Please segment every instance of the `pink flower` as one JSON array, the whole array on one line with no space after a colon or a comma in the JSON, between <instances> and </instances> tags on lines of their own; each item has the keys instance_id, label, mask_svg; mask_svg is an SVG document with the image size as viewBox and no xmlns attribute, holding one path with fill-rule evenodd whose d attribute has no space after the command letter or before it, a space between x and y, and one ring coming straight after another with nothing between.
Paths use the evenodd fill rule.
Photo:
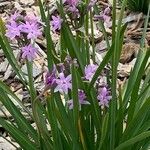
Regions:
<instances>
[{"instance_id":1,"label":"pink flower","mask_svg":"<svg viewBox=\"0 0 150 150\"><path fill-rule=\"evenodd\" d=\"M31 44L28 45L22 48L22 58L24 59L28 59L26 60L32 61L35 57L37 52L37 48L33 47L33 45Z\"/></svg>"},{"instance_id":2,"label":"pink flower","mask_svg":"<svg viewBox=\"0 0 150 150\"><path fill-rule=\"evenodd\" d=\"M19 12L15 11L15 13L11 15L9 21L8 19L9 22L13 21L17 21L18 19L22 19L23 17Z\"/></svg>"},{"instance_id":3,"label":"pink flower","mask_svg":"<svg viewBox=\"0 0 150 150\"><path fill-rule=\"evenodd\" d=\"M77 6L77 5L79 1L80 0L66 0L66 3L71 6Z\"/></svg>"},{"instance_id":4,"label":"pink flower","mask_svg":"<svg viewBox=\"0 0 150 150\"><path fill-rule=\"evenodd\" d=\"M105 8L104 13L106 15L108 15L111 11L110 7L106 7L108 8Z\"/></svg>"},{"instance_id":5,"label":"pink flower","mask_svg":"<svg viewBox=\"0 0 150 150\"><path fill-rule=\"evenodd\" d=\"M38 24L35 22L30 22L26 21L25 23L21 25L21 31L25 33L27 33L27 38L29 39L33 39L33 40L42 35L41 29L40 29Z\"/></svg>"},{"instance_id":6,"label":"pink flower","mask_svg":"<svg viewBox=\"0 0 150 150\"><path fill-rule=\"evenodd\" d=\"M27 14L25 17L25 21L26 21L32 24L32 23L44 25L44 24L40 19L39 17L35 16L35 14L31 12L29 13L31 14Z\"/></svg>"},{"instance_id":7,"label":"pink flower","mask_svg":"<svg viewBox=\"0 0 150 150\"><path fill-rule=\"evenodd\" d=\"M66 77L65 78L64 73L60 73L59 75L59 79L57 79L55 80L57 85L54 91L55 92L60 91L58 92L63 93L67 94L69 89L73 88L72 87L71 80L71 75L69 75Z\"/></svg>"},{"instance_id":8,"label":"pink flower","mask_svg":"<svg viewBox=\"0 0 150 150\"><path fill-rule=\"evenodd\" d=\"M30 22L31 23L36 22L36 23L40 21L40 19L32 13L28 14L25 16L25 21Z\"/></svg>"},{"instance_id":9,"label":"pink flower","mask_svg":"<svg viewBox=\"0 0 150 150\"><path fill-rule=\"evenodd\" d=\"M80 16L79 11L74 5L73 6L69 6L68 10L73 16L73 18L79 17Z\"/></svg>"},{"instance_id":10,"label":"pink flower","mask_svg":"<svg viewBox=\"0 0 150 150\"><path fill-rule=\"evenodd\" d=\"M89 10L96 4L97 0L90 0L90 1L87 7L87 10Z\"/></svg>"},{"instance_id":11,"label":"pink flower","mask_svg":"<svg viewBox=\"0 0 150 150\"><path fill-rule=\"evenodd\" d=\"M52 29L55 33L56 30L60 30L61 28L62 21L64 21L59 17L61 16L54 17L56 16L52 16L52 22L51 20Z\"/></svg>"},{"instance_id":12,"label":"pink flower","mask_svg":"<svg viewBox=\"0 0 150 150\"><path fill-rule=\"evenodd\" d=\"M54 66L52 70L52 71L47 72L47 73L45 77L45 84L50 86L50 87L54 85L55 84L56 76L56 67Z\"/></svg>"},{"instance_id":13,"label":"pink flower","mask_svg":"<svg viewBox=\"0 0 150 150\"><path fill-rule=\"evenodd\" d=\"M109 92L106 87L104 87L100 89L98 94L97 98L99 101L99 105L104 107L104 106L108 107L109 105L108 104L111 98L111 95L110 97Z\"/></svg>"},{"instance_id":14,"label":"pink flower","mask_svg":"<svg viewBox=\"0 0 150 150\"><path fill-rule=\"evenodd\" d=\"M92 80L93 76L95 73L98 67L99 66L92 64L88 64L90 65L86 66L84 71L85 75L85 79L86 79L90 81Z\"/></svg>"},{"instance_id":15,"label":"pink flower","mask_svg":"<svg viewBox=\"0 0 150 150\"><path fill-rule=\"evenodd\" d=\"M10 23L6 25L7 31L6 29L6 34L5 35L12 40L16 38L16 36L20 36L20 32L21 28L20 25L18 25L15 21L11 21Z\"/></svg>"},{"instance_id":16,"label":"pink flower","mask_svg":"<svg viewBox=\"0 0 150 150\"><path fill-rule=\"evenodd\" d=\"M78 94L79 104L79 108L81 111L81 106L82 104L86 105L91 104L89 102L85 100L86 98L86 96L83 90L78 90ZM68 101L67 102L67 103L69 107L69 109L73 109L73 100L72 99Z\"/></svg>"},{"instance_id":17,"label":"pink flower","mask_svg":"<svg viewBox=\"0 0 150 150\"><path fill-rule=\"evenodd\" d=\"M110 18L109 14L111 10L108 6L107 9L106 7L104 11L99 14L101 15L95 15L94 17L98 19L100 19L104 21L104 25L107 27L111 26L110 25L110 21L111 17Z\"/></svg>"}]
</instances>

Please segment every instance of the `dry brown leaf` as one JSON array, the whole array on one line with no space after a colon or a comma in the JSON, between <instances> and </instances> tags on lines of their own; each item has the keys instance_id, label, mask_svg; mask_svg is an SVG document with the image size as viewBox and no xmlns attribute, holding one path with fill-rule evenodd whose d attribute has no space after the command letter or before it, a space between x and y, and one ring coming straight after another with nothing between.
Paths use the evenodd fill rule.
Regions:
<instances>
[{"instance_id":1,"label":"dry brown leaf","mask_svg":"<svg viewBox=\"0 0 150 150\"><path fill-rule=\"evenodd\" d=\"M125 63L130 62L128 61L132 59L130 58L134 55L135 56L138 52L140 48L140 45L139 44L131 43L126 43L125 45L124 43L122 50L120 60L121 63Z\"/></svg>"}]
</instances>

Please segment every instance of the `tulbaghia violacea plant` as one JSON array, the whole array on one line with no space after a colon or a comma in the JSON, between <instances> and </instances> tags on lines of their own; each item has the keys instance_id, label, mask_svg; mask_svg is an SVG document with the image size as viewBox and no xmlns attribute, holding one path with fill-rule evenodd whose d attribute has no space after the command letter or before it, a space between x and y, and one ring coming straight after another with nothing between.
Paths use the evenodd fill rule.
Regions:
<instances>
[{"instance_id":1,"label":"tulbaghia violacea plant","mask_svg":"<svg viewBox=\"0 0 150 150\"><path fill-rule=\"evenodd\" d=\"M126 149L133 150L147 150L150 144L150 113L149 109L150 105L150 70L147 63L150 55L150 48L144 48L144 42L149 18L150 6L145 22L145 27L143 31L143 35L141 41L141 47L135 65L132 70L129 78L123 87L117 85L117 68L122 47L126 25L122 25L123 14L127 1L123 0L122 7L119 19L116 25L116 0L113 0L113 4L112 8L104 8L104 10L100 11L96 1L84 1L69 0L56 2L57 10L54 14L49 14L48 8L45 8L43 3L39 0L38 2L41 14L41 18L32 14L29 15L18 11L11 15L6 24L0 19L0 44L4 54L14 71L23 87L29 94L28 98L31 103L31 109L29 110L18 97L4 82L0 81L0 100L2 104L11 114L13 119L5 118L0 117L0 124L19 145L19 148L27 150L65 150L122 150ZM34 84L33 71L33 64L38 53L38 49L35 45L37 39L43 36L46 38L47 66L47 71L43 81L43 90L39 93ZM108 50L101 63L97 63L95 59L95 53L93 21L96 16L99 21L101 29L107 42ZM20 50L21 59L27 65L27 76L21 69L20 64L16 59L10 44L12 41L17 43ZM109 43L108 36L103 25L109 23L110 19L110 14L112 14L112 44ZM52 33L57 33L60 37L59 51L57 53L53 39ZM89 34L89 26L92 34L88 39ZM27 116L23 115L22 109L26 112ZM89 48L92 44L92 54ZM107 68L108 64L110 67L108 72ZM31 123L36 124L34 128Z\"/></svg>"}]
</instances>

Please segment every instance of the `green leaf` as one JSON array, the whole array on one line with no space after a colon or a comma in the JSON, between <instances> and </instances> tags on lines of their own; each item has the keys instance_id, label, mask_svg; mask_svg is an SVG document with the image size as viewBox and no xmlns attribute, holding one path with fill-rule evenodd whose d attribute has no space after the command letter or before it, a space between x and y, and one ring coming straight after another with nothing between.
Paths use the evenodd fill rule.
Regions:
<instances>
[{"instance_id":1,"label":"green leaf","mask_svg":"<svg viewBox=\"0 0 150 150\"><path fill-rule=\"evenodd\" d=\"M102 121L101 112L101 108L99 106L97 98L95 89L93 89L95 88L91 89L90 93L88 93L87 93L89 101L90 101L92 110L92 116L94 123L95 128L97 136L97 143L96 147L98 147L101 136L101 125L102 127L101 123ZM89 95L90 94L90 97Z\"/></svg>"},{"instance_id":2,"label":"green leaf","mask_svg":"<svg viewBox=\"0 0 150 150\"><path fill-rule=\"evenodd\" d=\"M138 95L139 90L143 75L144 75L145 68L147 64L148 60L150 56L150 49L147 49L147 51L142 53L145 53L145 57L144 57L141 65L139 69L137 78L134 86L132 92L131 97L130 104L128 112L128 118L127 122L129 123L131 121L134 114L137 101ZM137 106L137 107L141 107L139 106L141 105Z\"/></svg>"},{"instance_id":3,"label":"green leaf","mask_svg":"<svg viewBox=\"0 0 150 150\"><path fill-rule=\"evenodd\" d=\"M145 102L141 108L138 112L134 117L130 123L128 125L126 129L123 134L121 141L122 142L132 137L138 133L142 125L143 127L144 123L145 125L146 123L145 119L147 115L149 115L150 100L150 96Z\"/></svg>"},{"instance_id":4,"label":"green leaf","mask_svg":"<svg viewBox=\"0 0 150 150\"><path fill-rule=\"evenodd\" d=\"M0 88L4 90L2 91L4 91L10 95L15 99L13 100L17 100L15 101L19 103L19 104L24 110L25 111L30 115L31 118L32 116L28 109L24 106L22 102L14 93L15 92L12 92L8 86L1 81L0 82Z\"/></svg>"},{"instance_id":5,"label":"green leaf","mask_svg":"<svg viewBox=\"0 0 150 150\"><path fill-rule=\"evenodd\" d=\"M56 108L55 102L54 99L55 101L53 94L50 95L52 96L48 96L47 99L47 116L51 129L53 141L54 145L53 144L53 149L56 149L63 150L63 146L61 145L63 145L62 140L60 134L61 134L60 132L62 132L63 135L63 131L61 130L62 131L58 131L60 130L59 127L57 120L57 118L54 112L55 112L55 108ZM63 138L65 142L65 137L63 137ZM68 142L69 144L69 139Z\"/></svg>"},{"instance_id":6,"label":"green leaf","mask_svg":"<svg viewBox=\"0 0 150 150\"><path fill-rule=\"evenodd\" d=\"M69 113L66 112L64 104L63 104L61 99L59 93L54 93L55 95L55 100L57 105L57 109L55 109L56 115L60 124L62 128L60 129L63 129L67 137L69 136L72 141L73 146L74 148L78 148L79 147L78 138L76 135L76 128L75 128L73 123L74 123L72 116L69 116Z\"/></svg>"},{"instance_id":7,"label":"green leaf","mask_svg":"<svg viewBox=\"0 0 150 150\"><path fill-rule=\"evenodd\" d=\"M123 39L125 28L126 30L126 26L125 24L122 28L122 21L124 13L127 0L123 0L123 5L122 3L121 10L119 15L119 19L117 25L117 29L116 26L116 1L117 0L113 1L113 15L112 38L112 43L114 44L113 49L114 47L114 52L113 52L111 61L112 75L111 91L112 95L112 99L110 103L110 132L109 137L110 135L110 141L109 145L110 149L114 149L116 138L115 140L116 136L115 127L116 117L117 99L117 93L116 95L117 87L117 69L121 52L123 43Z\"/></svg>"},{"instance_id":8,"label":"green leaf","mask_svg":"<svg viewBox=\"0 0 150 150\"><path fill-rule=\"evenodd\" d=\"M109 114L107 113L104 117L102 124L101 133L101 137L99 149L100 150L102 146L105 139L106 135L108 131L108 126L109 118Z\"/></svg>"},{"instance_id":9,"label":"green leaf","mask_svg":"<svg viewBox=\"0 0 150 150\"><path fill-rule=\"evenodd\" d=\"M33 150L37 150L37 142L36 144L31 141L27 135L26 135L19 129L9 123L4 119L3 120L0 116L0 123L9 133L21 147L22 148L25 150L30 150L28 149Z\"/></svg>"},{"instance_id":10,"label":"green leaf","mask_svg":"<svg viewBox=\"0 0 150 150\"><path fill-rule=\"evenodd\" d=\"M141 51L140 50L137 57L137 61L136 62L133 70L130 74L130 76L126 92L124 98L124 102L125 108L127 104L131 94L133 87L136 82L137 77L139 70L140 67L142 62L143 62L143 59L145 55L146 54ZM150 10L150 3L149 5L149 10L147 16L145 20L143 33L142 36L141 42L140 46L141 44L141 50L144 46L144 45L146 34L147 29L148 25L149 16Z\"/></svg>"},{"instance_id":11,"label":"green leaf","mask_svg":"<svg viewBox=\"0 0 150 150\"><path fill-rule=\"evenodd\" d=\"M38 0L40 9L41 16L42 18L42 22L43 22L45 23L44 30L46 40L47 48L47 54L48 68L50 72L53 67L53 66L54 61L55 63L59 63L60 62L56 54L54 45L52 39L50 32L50 24L49 17L50 19L49 9L48 12L47 17L46 15L43 4L42 4L41 0Z\"/></svg>"},{"instance_id":12,"label":"green leaf","mask_svg":"<svg viewBox=\"0 0 150 150\"><path fill-rule=\"evenodd\" d=\"M15 122L19 128L21 132L26 133L28 133L32 139L36 142L37 142L37 133L36 131L30 124L27 120L21 113L17 107L18 106L15 106L11 100L1 88L0 89L0 96L1 94L0 100L6 108L10 113L15 120Z\"/></svg>"},{"instance_id":13,"label":"green leaf","mask_svg":"<svg viewBox=\"0 0 150 150\"><path fill-rule=\"evenodd\" d=\"M80 50L80 48L77 44L75 39L67 22L65 21L67 20L63 11L63 7L57 2L58 9L60 13L62 18L63 18L63 22L61 30L62 34L62 36L64 39L68 39L64 41L66 46L67 46L68 50L69 53L72 58L77 58L78 61L81 69L83 74L85 64L84 64Z\"/></svg>"},{"instance_id":14,"label":"green leaf","mask_svg":"<svg viewBox=\"0 0 150 150\"><path fill-rule=\"evenodd\" d=\"M52 148L52 142L51 135L48 133L50 132L47 127L48 124L47 123L45 116L46 116L46 112L45 109L41 103L37 98L35 101L34 99L32 110L33 110L33 114L36 125L40 135L42 139L41 139L44 144L45 149L48 150L50 148Z\"/></svg>"},{"instance_id":15,"label":"green leaf","mask_svg":"<svg viewBox=\"0 0 150 150\"><path fill-rule=\"evenodd\" d=\"M117 150L123 150L124 148L128 148L127 147L132 145L142 140L148 138L146 137L150 137L150 131L146 131L148 132L144 132L126 141L122 143L116 148L114 149Z\"/></svg>"},{"instance_id":16,"label":"green leaf","mask_svg":"<svg viewBox=\"0 0 150 150\"><path fill-rule=\"evenodd\" d=\"M78 127L79 113L79 107L78 92L78 81L76 73L77 70L76 70L74 65L72 65L72 73L71 71L72 75L72 92L73 104L73 108L74 122L75 127L78 132Z\"/></svg>"},{"instance_id":17,"label":"green leaf","mask_svg":"<svg viewBox=\"0 0 150 150\"><path fill-rule=\"evenodd\" d=\"M111 46L111 47L108 51L104 58L103 59L101 63L97 69L89 85L88 91L89 90L93 87L93 86L97 79L101 73L101 72L109 61L112 55L113 51L113 46Z\"/></svg>"}]
</instances>

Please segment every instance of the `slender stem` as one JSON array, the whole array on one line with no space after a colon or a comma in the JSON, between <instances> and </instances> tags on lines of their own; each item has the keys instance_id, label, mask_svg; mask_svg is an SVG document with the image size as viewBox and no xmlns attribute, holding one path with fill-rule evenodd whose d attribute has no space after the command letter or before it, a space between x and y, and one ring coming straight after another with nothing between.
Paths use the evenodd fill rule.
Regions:
<instances>
[{"instance_id":1,"label":"slender stem","mask_svg":"<svg viewBox=\"0 0 150 150\"><path fill-rule=\"evenodd\" d=\"M114 52L112 56L112 99L110 107L110 143L109 148L110 150L114 149L116 140L115 127L116 116L117 100L116 90L117 80L117 68L119 61L120 53L121 51L119 50L122 46L120 42L121 31L121 27L122 23L123 15L127 1L128 0L123 0L122 6L121 10L117 27L117 32L116 29L116 0L114 0L113 3L113 27L112 43L114 43Z\"/></svg>"},{"instance_id":2,"label":"slender stem","mask_svg":"<svg viewBox=\"0 0 150 150\"><path fill-rule=\"evenodd\" d=\"M78 123L79 131L79 133L80 137L83 148L83 150L87 150L84 138L82 131L81 122L79 117Z\"/></svg>"},{"instance_id":3,"label":"slender stem","mask_svg":"<svg viewBox=\"0 0 150 150\"><path fill-rule=\"evenodd\" d=\"M112 18L112 44L114 39L115 40L116 26L116 0L113 0L113 10L112 15L113 13Z\"/></svg>"},{"instance_id":4,"label":"slender stem","mask_svg":"<svg viewBox=\"0 0 150 150\"><path fill-rule=\"evenodd\" d=\"M114 149L115 145L115 119L116 111L115 113L116 99L116 85L117 73L116 69L117 69L116 61L118 61L114 59L116 59L116 55L114 54L116 54L115 50L116 50L116 42L114 48L115 49L113 55L112 56L112 99L110 107L110 143L109 148L110 150ZM115 40L116 28L116 0L113 0L113 9L112 24L112 44Z\"/></svg>"},{"instance_id":5,"label":"slender stem","mask_svg":"<svg viewBox=\"0 0 150 150\"><path fill-rule=\"evenodd\" d=\"M104 36L105 42L106 40L107 47L109 50L110 46L110 45L108 37L104 24L101 20L99 20L98 25L98 27L102 32ZM94 8L95 14L98 15L99 15L99 12L97 7L95 4Z\"/></svg>"},{"instance_id":6,"label":"slender stem","mask_svg":"<svg viewBox=\"0 0 150 150\"><path fill-rule=\"evenodd\" d=\"M33 102L37 96L36 95L36 91L34 87L33 73L33 62L29 62L28 59L26 62L28 74L28 81L30 92L31 99L32 103L33 103Z\"/></svg>"},{"instance_id":7,"label":"slender stem","mask_svg":"<svg viewBox=\"0 0 150 150\"><path fill-rule=\"evenodd\" d=\"M86 39L86 63L89 64L90 62L90 58L89 45L89 38L87 38ZM85 23L85 31L86 37L90 36L89 35L89 29L88 31L89 27L89 19L88 21L89 17L89 13L86 14Z\"/></svg>"},{"instance_id":8,"label":"slender stem","mask_svg":"<svg viewBox=\"0 0 150 150\"><path fill-rule=\"evenodd\" d=\"M38 124L38 120L37 115L38 113L36 111L36 103L38 99L37 98L36 89L35 91L33 76L33 62L31 62L27 60L26 62L28 74L28 83L30 91L31 100L33 116L35 122L37 126L37 128L40 134L40 132Z\"/></svg>"},{"instance_id":9,"label":"slender stem","mask_svg":"<svg viewBox=\"0 0 150 150\"><path fill-rule=\"evenodd\" d=\"M93 21L93 15L91 10L90 12L90 19L91 27L91 31L92 43L93 57L93 63L95 63L95 49L94 38L94 34Z\"/></svg>"}]
</instances>

